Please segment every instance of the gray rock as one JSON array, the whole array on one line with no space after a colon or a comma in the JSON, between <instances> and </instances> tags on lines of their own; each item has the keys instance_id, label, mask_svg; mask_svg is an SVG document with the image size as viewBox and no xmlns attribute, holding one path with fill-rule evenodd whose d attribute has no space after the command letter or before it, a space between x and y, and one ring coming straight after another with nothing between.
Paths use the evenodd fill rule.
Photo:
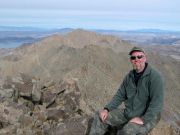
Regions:
<instances>
[{"instance_id":1,"label":"gray rock","mask_svg":"<svg viewBox=\"0 0 180 135\"><path fill-rule=\"evenodd\" d=\"M13 125L11 125L2 129L0 129L0 135L16 135L16 133L17 127Z\"/></svg>"},{"instance_id":2,"label":"gray rock","mask_svg":"<svg viewBox=\"0 0 180 135\"><path fill-rule=\"evenodd\" d=\"M84 135L86 134L87 124L88 121L87 118L82 117L80 118L73 118L69 119L62 124L58 126L54 129L51 130L51 134L54 135Z\"/></svg>"},{"instance_id":3,"label":"gray rock","mask_svg":"<svg viewBox=\"0 0 180 135\"><path fill-rule=\"evenodd\" d=\"M41 91L41 84L40 79L32 79L33 88L32 89L32 101L36 102L40 102L42 96Z\"/></svg>"},{"instance_id":4,"label":"gray rock","mask_svg":"<svg viewBox=\"0 0 180 135\"><path fill-rule=\"evenodd\" d=\"M59 109L55 108L51 108L47 110L46 113L47 120L53 120L57 122L59 121L63 121L64 119L68 118L68 115L66 115L65 111L60 109L59 107Z\"/></svg>"},{"instance_id":5,"label":"gray rock","mask_svg":"<svg viewBox=\"0 0 180 135\"><path fill-rule=\"evenodd\" d=\"M0 90L0 93L1 97L8 99L12 99L12 98L14 95L14 89L10 88L11 89L6 89Z\"/></svg>"}]
</instances>

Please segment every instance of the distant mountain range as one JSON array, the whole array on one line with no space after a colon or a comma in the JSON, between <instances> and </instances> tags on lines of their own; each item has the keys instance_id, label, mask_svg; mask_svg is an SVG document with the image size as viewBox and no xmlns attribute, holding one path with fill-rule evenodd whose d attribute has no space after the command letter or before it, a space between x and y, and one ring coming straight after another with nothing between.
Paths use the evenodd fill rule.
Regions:
<instances>
[{"instance_id":1,"label":"distant mountain range","mask_svg":"<svg viewBox=\"0 0 180 135\"><path fill-rule=\"evenodd\" d=\"M13 48L21 45L25 43L32 43L39 40L44 37L46 37L53 34L59 33L63 34L71 31L74 30L69 28L57 29L47 29L31 27L23 27L5 26L0 26L0 48Z\"/></svg>"},{"instance_id":2,"label":"distant mountain range","mask_svg":"<svg viewBox=\"0 0 180 135\"><path fill-rule=\"evenodd\" d=\"M96 30L96 32L103 34L115 35L134 44L145 45L174 45L179 44L180 40L180 31L172 31L156 29L143 29L139 30L134 30L124 31L106 30Z\"/></svg>"},{"instance_id":3,"label":"distant mountain range","mask_svg":"<svg viewBox=\"0 0 180 135\"><path fill-rule=\"evenodd\" d=\"M116 30L90 30L101 34L112 35L114 35L133 44L146 46L150 49L152 45L155 46L164 45L168 46L171 45L176 45L176 49L180 44L180 32L176 31L171 31L155 29L143 29L139 30L120 31ZM13 48L21 45L26 44L32 43L40 40L45 37L49 36L53 34L65 34L74 30L75 29L70 28L56 29L50 29L30 27L24 27L4 26L0 26L0 48ZM179 49L178 49L175 54L179 54ZM171 54L171 51L167 53L167 54ZM163 50L169 50L170 49L165 49L163 48ZM162 49L160 46L159 49ZM166 53L163 51L162 51L162 52Z\"/></svg>"},{"instance_id":4,"label":"distant mountain range","mask_svg":"<svg viewBox=\"0 0 180 135\"><path fill-rule=\"evenodd\" d=\"M74 30L71 28L62 28L50 29L46 28L32 27L24 27L10 26L0 26L0 32L5 31L9 31L10 32L14 31L19 32L43 32L41 33L46 32L53 32L51 31L56 32L68 32Z\"/></svg>"},{"instance_id":5,"label":"distant mountain range","mask_svg":"<svg viewBox=\"0 0 180 135\"><path fill-rule=\"evenodd\" d=\"M34 31L36 32L41 31L39 32L47 31L45 32L50 31L65 32L69 32L75 29L71 28L51 28L53 29L47 28L31 27L26 27L28 26L24 27L10 26L0 26L0 31ZM108 32L113 33L118 32L116 33L121 32L137 33L164 33L162 34L167 33L179 33L180 35L180 31L163 30L159 29L145 29L129 30L111 30L107 29L109 30L105 29L89 29L90 31L103 32Z\"/></svg>"},{"instance_id":6,"label":"distant mountain range","mask_svg":"<svg viewBox=\"0 0 180 135\"><path fill-rule=\"evenodd\" d=\"M147 45L175 45L180 43L180 31L172 31L156 29L150 29L130 30L126 31L116 30L105 30L93 29L95 30L90 30L88 31L93 31L102 34L113 35L117 36L134 44ZM49 29L43 28L29 27L25 27L5 26L0 26L0 48L9 48L13 47L13 48L21 45L25 43L32 43L45 37L49 36L53 34L65 34L74 30L75 29L69 28Z\"/></svg>"}]
</instances>

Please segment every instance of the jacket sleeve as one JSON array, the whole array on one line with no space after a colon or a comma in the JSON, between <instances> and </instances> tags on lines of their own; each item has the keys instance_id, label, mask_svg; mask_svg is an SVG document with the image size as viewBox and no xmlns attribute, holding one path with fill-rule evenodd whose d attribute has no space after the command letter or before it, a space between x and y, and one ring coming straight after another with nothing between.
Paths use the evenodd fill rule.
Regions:
<instances>
[{"instance_id":1,"label":"jacket sleeve","mask_svg":"<svg viewBox=\"0 0 180 135\"><path fill-rule=\"evenodd\" d=\"M126 79L124 79L123 83L122 83L116 93L113 97L112 99L104 108L108 110L109 111L113 111L111 110L115 109L120 105L121 105L122 102L126 99L125 88L126 83Z\"/></svg>"},{"instance_id":2,"label":"jacket sleeve","mask_svg":"<svg viewBox=\"0 0 180 135\"><path fill-rule=\"evenodd\" d=\"M142 117L142 120L144 121L144 125L145 124L149 122L156 116L161 112L163 104L164 93L163 90L163 83L162 78L159 73L154 73L156 74L151 77L149 87L150 101L149 105L145 113Z\"/></svg>"}]
</instances>

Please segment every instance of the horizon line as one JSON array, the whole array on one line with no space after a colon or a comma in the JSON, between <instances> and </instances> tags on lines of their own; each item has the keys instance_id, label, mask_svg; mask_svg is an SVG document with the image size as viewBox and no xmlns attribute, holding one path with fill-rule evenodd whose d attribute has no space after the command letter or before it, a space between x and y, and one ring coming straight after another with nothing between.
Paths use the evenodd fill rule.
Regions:
<instances>
[{"instance_id":1,"label":"horizon line","mask_svg":"<svg viewBox=\"0 0 180 135\"><path fill-rule=\"evenodd\" d=\"M73 30L77 29L90 30L99 30L114 31L118 31L116 32L121 31L153 31L151 32L155 31L153 32L157 31L155 32L159 31L164 32L162 31L167 32L180 32L180 31L176 30L172 30L157 28L146 28L130 29L110 29L106 28L108 29L104 28L90 28L74 27L75 28L71 27L53 27L49 28L32 26L23 26L7 25L0 25L0 30L0 31L4 31L2 30L1 29L2 28L6 29L11 28L16 28L17 31L18 27L20 29L31 29L46 30L53 30L68 29L75 29ZM16 30L11 30L14 31ZM23 30L18 30L21 31Z\"/></svg>"}]
</instances>

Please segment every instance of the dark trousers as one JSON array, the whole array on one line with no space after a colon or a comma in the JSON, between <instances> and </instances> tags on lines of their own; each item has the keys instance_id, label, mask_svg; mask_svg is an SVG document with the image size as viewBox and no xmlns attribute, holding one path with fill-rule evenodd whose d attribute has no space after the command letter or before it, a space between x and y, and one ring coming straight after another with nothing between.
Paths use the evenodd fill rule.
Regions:
<instances>
[{"instance_id":1,"label":"dark trousers","mask_svg":"<svg viewBox=\"0 0 180 135\"><path fill-rule=\"evenodd\" d=\"M128 122L124 115L123 110L119 109L115 109L115 110L109 112L108 115L107 119L103 122L100 120L99 116L99 112L96 113L93 120L89 135L104 135L107 131L109 126L116 127L119 129L117 135L142 135L146 134L153 128L154 128L159 121L161 119L158 116L155 118L150 122L144 125L141 125L133 123Z\"/></svg>"}]
</instances>

